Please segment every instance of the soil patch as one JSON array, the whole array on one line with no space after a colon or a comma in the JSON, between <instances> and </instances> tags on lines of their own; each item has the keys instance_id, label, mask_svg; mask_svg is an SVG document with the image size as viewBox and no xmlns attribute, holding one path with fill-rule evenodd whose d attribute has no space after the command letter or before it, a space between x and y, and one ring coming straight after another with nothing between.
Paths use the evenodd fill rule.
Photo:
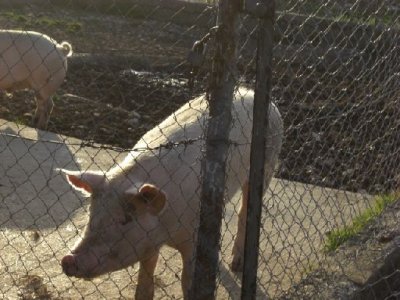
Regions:
<instances>
[{"instance_id":1,"label":"soil patch","mask_svg":"<svg viewBox=\"0 0 400 300\"><path fill-rule=\"evenodd\" d=\"M66 81L55 97L55 106L49 126L50 131L80 138L86 141L115 146L127 149L133 146L139 137L188 100L205 90L206 80L202 76L191 91L187 85L189 68L185 61L188 52L194 41L200 38L204 33L201 27L180 25L174 23L112 16L99 13L66 9L61 12L51 6L48 11L34 7L1 11L0 22L3 28L21 28L43 32L59 40L71 41L76 54L71 60ZM285 179L360 192L381 193L399 187L398 179L400 139L400 121L397 117L400 113L400 93L396 85L396 76L386 77L378 64L373 68L366 70L358 77L340 75L309 68L305 57L303 64L276 61L272 95L283 115L286 131L280 166L277 176ZM31 115L35 106L31 92L16 92L12 97L0 95L0 118L24 124L30 124ZM243 72L243 84L254 84L255 65L251 63L245 65ZM90 53L87 59L82 59L81 53ZM100 54L101 59L90 59Z\"/></svg>"},{"instance_id":2,"label":"soil patch","mask_svg":"<svg viewBox=\"0 0 400 300\"><path fill-rule=\"evenodd\" d=\"M399 201L389 206L381 216L375 220L360 233L344 244L337 250L327 256L325 261L320 262L319 266L310 271L306 276L280 299L351 299L355 300L362 299L397 299L400 292L399 286L400 276L398 270L400 266L400 225L398 221L400 210L400 202Z\"/></svg>"}]
</instances>

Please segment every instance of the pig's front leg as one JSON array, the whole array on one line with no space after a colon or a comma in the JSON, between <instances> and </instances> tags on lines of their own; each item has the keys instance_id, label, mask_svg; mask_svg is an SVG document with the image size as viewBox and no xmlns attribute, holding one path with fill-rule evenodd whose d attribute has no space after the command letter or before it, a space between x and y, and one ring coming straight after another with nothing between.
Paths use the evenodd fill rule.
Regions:
<instances>
[{"instance_id":1,"label":"pig's front leg","mask_svg":"<svg viewBox=\"0 0 400 300\"><path fill-rule=\"evenodd\" d=\"M53 101L50 96L46 98L47 97L43 97L40 93L36 93L36 103L37 105L33 119L33 125L37 127L39 129L43 130L47 129L48 122L54 105Z\"/></svg>"},{"instance_id":2,"label":"pig's front leg","mask_svg":"<svg viewBox=\"0 0 400 300\"><path fill-rule=\"evenodd\" d=\"M231 265L231 270L234 272L242 272L243 268L244 253L244 249L246 230L247 210L249 186L247 181L242 188L242 202L240 210L238 215L238 228L236 237L234 242L233 251L233 257Z\"/></svg>"},{"instance_id":3,"label":"pig's front leg","mask_svg":"<svg viewBox=\"0 0 400 300\"><path fill-rule=\"evenodd\" d=\"M183 266L181 281L182 288L184 299L187 300L189 299L189 290L191 286L193 272L194 260L193 254L194 252L194 246L193 241L188 241L178 246L177 248L180 253L182 258Z\"/></svg>"},{"instance_id":4,"label":"pig's front leg","mask_svg":"<svg viewBox=\"0 0 400 300\"><path fill-rule=\"evenodd\" d=\"M140 261L139 274L137 287L136 289L135 300L149 300L153 299L154 295L154 272L158 261L159 251L157 251L154 255L147 259Z\"/></svg>"}]
</instances>

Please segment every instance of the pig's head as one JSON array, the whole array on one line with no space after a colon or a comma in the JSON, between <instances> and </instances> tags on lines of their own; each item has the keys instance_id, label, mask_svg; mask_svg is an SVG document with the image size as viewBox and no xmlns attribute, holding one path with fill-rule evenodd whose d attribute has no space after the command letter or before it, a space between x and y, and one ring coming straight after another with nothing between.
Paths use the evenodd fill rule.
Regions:
<instances>
[{"instance_id":1,"label":"pig's head","mask_svg":"<svg viewBox=\"0 0 400 300\"><path fill-rule=\"evenodd\" d=\"M85 229L83 237L75 246L71 253L62 258L61 264L65 275L81 278L91 278L124 268L150 256L161 246L162 238L167 235L160 223L160 217L166 205L166 197L165 193L152 184L142 183L121 190L121 187L109 182L104 174L92 172L72 172L63 170L71 186L90 197L90 210L89 221Z\"/></svg>"}]
</instances>

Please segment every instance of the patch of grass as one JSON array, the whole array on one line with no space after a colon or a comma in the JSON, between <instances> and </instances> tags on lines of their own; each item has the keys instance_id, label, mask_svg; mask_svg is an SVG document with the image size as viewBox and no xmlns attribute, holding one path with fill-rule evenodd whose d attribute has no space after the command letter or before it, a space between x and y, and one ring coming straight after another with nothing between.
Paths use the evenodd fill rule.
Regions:
<instances>
[{"instance_id":1,"label":"patch of grass","mask_svg":"<svg viewBox=\"0 0 400 300\"><path fill-rule=\"evenodd\" d=\"M353 7L344 7L334 1L329 2L325 1L325 3L318 0L308 0L306 1L277 1L277 12L298 14L306 16L313 16L333 21L353 23L355 25L368 25L373 26L380 24L396 28L400 28L400 24L397 13L390 11L385 7L378 12L378 16L371 13L367 13L368 10L373 11L374 9L368 7L353 5Z\"/></svg>"},{"instance_id":2,"label":"patch of grass","mask_svg":"<svg viewBox=\"0 0 400 300\"><path fill-rule=\"evenodd\" d=\"M378 24L382 24L388 26L392 26L395 28L399 28L400 24L396 21L396 17L389 14L383 16L375 17L377 16L372 16L364 17L360 15L353 15L345 13L344 13L333 19L336 20L334 21L352 23L360 25L365 25L374 26Z\"/></svg>"},{"instance_id":3,"label":"patch of grass","mask_svg":"<svg viewBox=\"0 0 400 300\"><path fill-rule=\"evenodd\" d=\"M310 274L318 268L318 266L316 262L307 262L304 266L303 264L303 269L300 269L301 278L303 278Z\"/></svg>"},{"instance_id":4,"label":"patch of grass","mask_svg":"<svg viewBox=\"0 0 400 300\"><path fill-rule=\"evenodd\" d=\"M53 102L56 103L60 101L61 101L61 95L60 95L57 93L53 95L52 98Z\"/></svg>"},{"instance_id":5,"label":"patch of grass","mask_svg":"<svg viewBox=\"0 0 400 300\"><path fill-rule=\"evenodd\" d=\"M35 21L36 24L49 27L52 26L59 27L57 26L65 25L62 23L64 23L63 21L56 19L45 16L44 16L37 18Z\"/></svg>"},{"instance_id":6,"label":"patch of grass","mask_svg":"<svg viewBox=\"0 0 400 300\"><path fill-rule=\"evenodd\" d=\"M12 21L20 25L24 27L49 27L60 28L65 29L71 33L80 31L82 29L82 25L80 22L61 19L55 18L49 16L45 16L35 17L31 15L19 12L13 11L0 11L0 17L3 19Z\"/></svg>"},{"instance_id":7,"label":"patch of grass","mask_svg":"<svg viewBox=\"0 0 400 300\"><path fill-rule=\"evenodd\" d=\"M395 202L400 199L400 192L389 194L376 197L371 207L367 209L353 220L351 224L342 228L336 229L332 231L327 234L327 239L325 242L324 248L325 252L330 252L335 250L341 245L351 238L355 236L359 233L373 220L377 217L382 214L383 210L390 204Z\"/></svg>"},{"instance_id":8,"label":"patch of grass","mask_svg":"<svg viewBox=\"0 0 400 300\"><path fill-rule=\"evenodd\" d=\"M30 124L27 122L26 121L24 117L20 116L19 116L17 117L12 121L14 122L18 125L22 126L26 126Z\"/></svg>"},{"instance_id":9,"label":"patch of grass","mask_svg":"<svg viewBox=\"0 0 400 300\"><path fill-rule=\"evenodd\" d=\"M24 23L27 21L27 17L21 14L11 11L4 11L0 13L0 15L8 19L9 19L13 20L17 22Z\"/></svg>"},{"instance_id":10,"label":"patch of grass","mask_svg":"<svg viewBox=\"0 0 400 300\"><path fill-rule=\"evenodd\" d=\"M82 29L82 24L78 22L69 22L67 25L67 31L71 33L78 32Z\"/></svg>"}]
</instances>

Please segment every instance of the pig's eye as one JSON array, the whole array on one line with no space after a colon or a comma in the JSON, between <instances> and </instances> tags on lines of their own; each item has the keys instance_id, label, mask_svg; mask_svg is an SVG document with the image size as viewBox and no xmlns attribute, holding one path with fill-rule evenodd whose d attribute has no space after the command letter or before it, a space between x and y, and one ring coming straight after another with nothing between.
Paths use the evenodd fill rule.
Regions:
<instances>
[{"instance_id":1,"label":"pig's eye","mask_svg":"<svg viewBox=\"0 0 400 300\"><path fill-rule=\"evenodd\" d=\"M146 203L152 202L151 201L153 198L153 194L150 192L143 192L141 195L142 200Z\"/></svg>"},{"instance_id":2,"label":"pig's eye","mask_svg":"<svg viewBox=\"0 0 400 300\"><path fill-rule=\"evenodd\" d=\"M125 225L131 222L132 220L132 216L128 215L130 214L125 214L124 218L125 216L125 219L120 223L123 225Z\"/></svg>"},{"instance_id":3,"label":"pig's eye","mask_svg":"<svg viewBox=\"0 0 400 300\"><path fill-rule=\"evenodd\" d=\"M130 202L127 202L126 204L126 208L128 212L132 213L136 211L136 208L134 204Z\"/></svg>"}]
</instances>

